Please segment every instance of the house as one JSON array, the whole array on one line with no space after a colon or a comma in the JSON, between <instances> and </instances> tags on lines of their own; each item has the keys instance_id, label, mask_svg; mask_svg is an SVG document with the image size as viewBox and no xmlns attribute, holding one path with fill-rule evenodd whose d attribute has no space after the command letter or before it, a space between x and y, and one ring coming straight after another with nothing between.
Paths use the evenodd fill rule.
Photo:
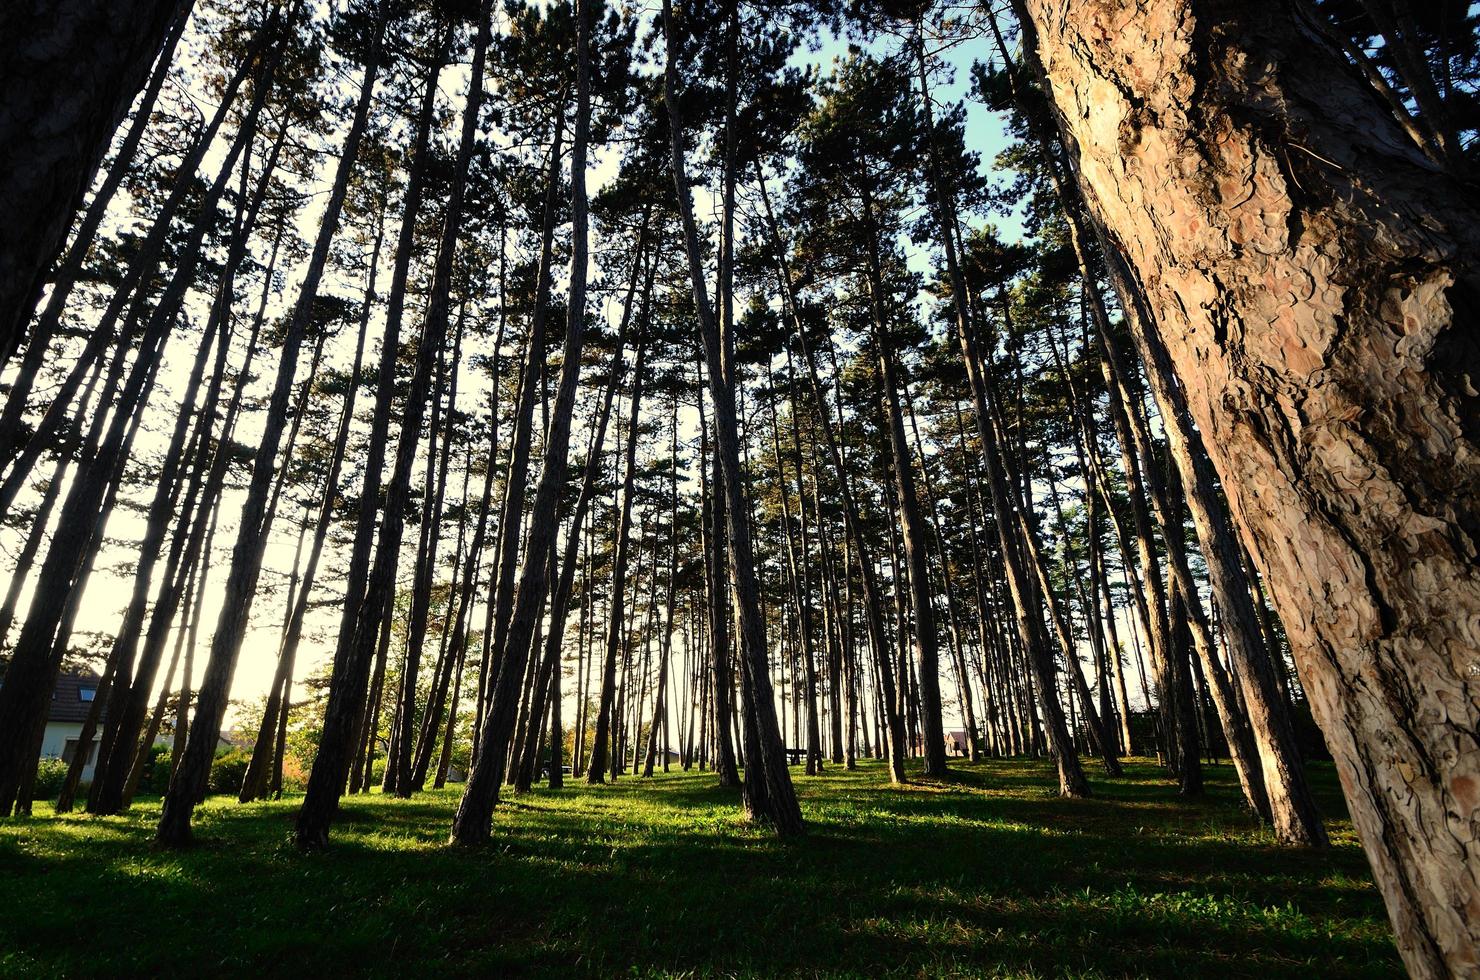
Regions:
<instances>
[{"instance_id":1,"label":"house","mask_svg":"<svg viewBox=\"0 0 1480 980\"><path fill-rule=\"evenodd\" d=\"M970 734L964 730L948 730L944 734L944 746L948 757L963 757L969 754ZM915 755L923 755L925 744L923 734L916 734L912 740L913 751Z\"/></svg>"},{"instance_id":2,"label":"house","mask_svg":"<svg viewBox=\"0 0 1480 980\"><path fill-rule=\"evenodd\" d=\"M48 712L40 754L41 758L58 758L69 764L78 750L78 742L85 722L99 689L101 678L91 670L79 672L62 672L57 678ZM85 749L86 759L81 778L85 782L93 777L99 740L97 731ZM106 708L98 726L106 716Z\"/></svg>"}]
</instances>

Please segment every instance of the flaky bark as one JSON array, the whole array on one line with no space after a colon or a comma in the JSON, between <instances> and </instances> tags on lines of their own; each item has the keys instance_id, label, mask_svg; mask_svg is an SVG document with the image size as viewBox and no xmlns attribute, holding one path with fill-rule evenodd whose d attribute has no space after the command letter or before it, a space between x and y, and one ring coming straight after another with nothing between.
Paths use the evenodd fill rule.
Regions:
<instances>
[{"instance_id":1,"label":"flaky bark","mask_svg":"<svg viewBox=\"0 0 1480 980\"><path fill-rule=\"evenodd\" d=\"M1473 198L1416 152L1375 95L1322 43L1275 3L1167 2L1143 11L1116 4L1025 0L1049 83L1078 163L1080 185L1143 294L1255 563L1273 593L1312 704L1334 757L1410 972L1423 977L1470 974L1480 967L1480 677L1470 666L1480 639L1480 577L1476 561L1480 472L1473 382L1480 360L1474 340L1477 216Z\"/></svg>"}]
</instances>

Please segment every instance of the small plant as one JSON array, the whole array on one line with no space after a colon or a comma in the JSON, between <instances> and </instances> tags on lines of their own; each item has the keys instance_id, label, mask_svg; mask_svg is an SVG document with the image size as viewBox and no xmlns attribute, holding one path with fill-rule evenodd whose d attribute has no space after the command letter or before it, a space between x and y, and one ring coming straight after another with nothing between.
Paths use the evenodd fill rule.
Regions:
<instances>
[{"instance_id":1,"label":"small plant","mask_svg":"<svg viewBox=\"0 0 1480 980\"><path fill-rule=\"evenodd\" d=\"M37 800L54 798L59 794L68 770L68 764L57 757L40 759L37 769L32 791L32 798Z\"/></svg>"},{"instance_id":2,"label":"small plant","mask_svg":"<svg viewBox=\"0 0 1480 980\"><path fill-rule=\"evenodd\" d=\"M171 755L168 745L152 745L149 751L149 760L143 771L138 788L138 793L149 795L162 795L168 786L171 770Z\"/></svg>"},{"instance_id":3,"label":"small plant","mask_svg":"<svg viewBox=\"0 0 1480 980\"><path fill-rule=\"evenodd\" d=\"M218 753L212 763L208 783L209 793L235 793L239 791L243 782L250 760L248 753L238 748L229 748Z\"/></svg>"}]
</instances>

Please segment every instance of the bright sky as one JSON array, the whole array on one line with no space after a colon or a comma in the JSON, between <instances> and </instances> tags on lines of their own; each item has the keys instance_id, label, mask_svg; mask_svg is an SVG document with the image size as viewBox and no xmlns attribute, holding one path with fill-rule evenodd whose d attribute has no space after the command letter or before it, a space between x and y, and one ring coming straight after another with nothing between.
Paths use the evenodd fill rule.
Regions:
<instances>
[{"instance_id":1,"label":"bright sky","mask_svg":"<svg viewBox=\"0 0 1480 980\"><path fill-rule=\"evenodd\" d=\"M264 573L234 679L233 698L247 702L262 696L271 683L284 616L287 580L293 563L303 505L285 497L266 550ZM107 527L108 544L100 557L77 622L78 635L73 643L104 651L116 630L131 587L131 566L144 531L145 490L137 492L138 507L117 507ZM134 452L141 459L156 459L166 445L199 333L177 334L169 348L160 384ZM326 663L339 618L337 571L346 548L324 557L313 598L324 605L311 611L295 675L300 680ZM193 684L200 682L222 599L221 592L244 493L237 488L225 492L205 597ZM988 167L1005 142L1004 119L976 102L968 102L968 141ZM967 95L971 60L986 56L985 44L962 44L942 54L953 76L935 81L938 100L951 102ZM485 380L466 370L457 399L460 409L481 414L488 394ZM347 369L353 352L354 330L350 324L327 347L324 364ZM444 70L439 89L450 108L460 108L466 88L466 69ZM819 51L798 56L826 70L845 50L845 42L830 37ZM615 153L609 150L595 157L589 180L593 192L615 171ZM273 294L268 315L281 314L302 278L302 269L291 269L285 276L289 289ZM300 215L298 232L311 241L323 203L321 193ZM271 355L256 361L253 395L265 396L276 357ZM236 440L254 444L260 435L260 413L248 412L236 432ZM358 299L364 283L330 278L324 291ZM382 295L389 277L395 214L382 256L379 282ZM0 548L13 556L23 540L16 529L0 531ZM416 535L411 529L401 564L401 581L406 584ZM907 244L911 265L924 271L929 250ZM585 452L585 428L578 420L573 439L572 458ZM958 727L951 687L947 687L947 727ZM196 294L190 311L197 323L204 321L204 298ZM240 364L246 316L241 317L233 363ZM380 324L378 315L371 325L369 356L374 357ZM208 159L204 172L213 175L220 160L219 147ZM418 328L418 312L410 309L403 335ZM462 487L456 474L449 481L449 504ZM455 527L444 536L443 555L451 554ZM200 58L198 44L186 43L185 59ZM685 435L693 434L696 419L691 412L684 418ZM652 456L667 455L666 439L649 449ZM469 622L480 628L484 617L480 605ZM1017 234L1016 222L998 220L1010 235ZM616 302L607 298L608 318L616 319ZM207 113L213 107L199 92L195 96ZM684 636L678 632L674 655L679 656ZM121 208L115 207L117 221L129 220ZM701 214L713 203L698 199ZM477 494L481 486L475 477L470 493ZM337 133L327 137L331 145L343 137ZM348 464L358 481L358 469L352 459ZM362 395L359 408L366 412L368 399ZM1123 636L1129 636L1131 624L1122 623ZM337 534L331 534L329 549L335 549ZM569 677L566 690L574 691L574 677ZM593 252L603 246L595 239Z\"/></svg>"}]
</instances>

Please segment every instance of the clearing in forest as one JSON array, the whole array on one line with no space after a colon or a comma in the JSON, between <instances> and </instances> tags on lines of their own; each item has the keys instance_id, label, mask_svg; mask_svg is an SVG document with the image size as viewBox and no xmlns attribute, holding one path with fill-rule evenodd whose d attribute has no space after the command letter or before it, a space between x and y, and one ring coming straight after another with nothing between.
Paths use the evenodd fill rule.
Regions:
<instances>
[{"instance_id":1,"label":"clearing in forest","mask_svg":"<svg viewBox=\"0 0 1480 980\"><path fill-rule=\"evenodd\" d=\"M1311 768L1333 845L1323 852L1279 847L1242 812L1229 768L1211 767L1207 798L1184 802L1150 762L1131 763L1122 779L1095 778L1092 800L1055 800L1050 764L1017 760L956 765L952 780L890 788L879 763L797 781L809 833L787 842L742 821L733 792L714 789L712 773L677 772L605 786L542 790L502 802L495 814L492 846L468 849L445 844L460 786L403 800L347 796L331 851L304 857L289 842L298 797L243 806L219 796L201 808L195 848L177 853L150 849L159 801L143 800L122 818L55 817L39 804L37 817L0 824L0 875L6 897L0 921L0 976L249 975L818 976L1395 976L1401 973L1390 930L1328 764Z\"/></svg>"}]
</instances>

